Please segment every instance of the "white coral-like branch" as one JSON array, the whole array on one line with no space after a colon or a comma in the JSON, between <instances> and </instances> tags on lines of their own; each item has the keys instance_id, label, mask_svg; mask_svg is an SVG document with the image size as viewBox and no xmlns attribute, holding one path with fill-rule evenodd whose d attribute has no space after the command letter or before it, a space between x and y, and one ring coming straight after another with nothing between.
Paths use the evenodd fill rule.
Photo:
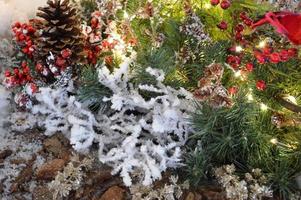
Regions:
<instances>
[{"instance_id":1,"label":"white coral-like branch","mask_svg":"<svg viewBox=\"0 0 301 200\"><path fill-rule=\"evenodd\" d=\"M101 129L102 133L98 138L100 147L99 154L99 160L114 167L113 174L120 173L123 178L124 182L128 186L132 184L132 175L139 171L141 176L143 185L149 185L154 181L161 178L161 173L170 167L176 167L180 165L181 157L181 148L185 143L192 130L188 118L193 110L192 102L193 96L187 91L182 88L177 90L163 84L165 74L160 70L147 68L146 72L155 77L157 81L157 85L140 85L136 89L130 82L129 70L130 60L125 60L114 73L110 74L106 68L102 67L99 71L99 82L113 91L113 96L104 98L104 101L111 103L112 113L103 113L97 117L100 124L106 124ZM147 99L141 95L141 91L156 93L155 97Z\"/></svg>"},{"instance_id":2,"label":"white coral-like branch","mask_svg":"<svg viewBox=\"0 0 301 200\"><path fill-rule=\"evenodd\" d=\"M39 104L33 106L32 111L33 114L41 117L40 121L38 122L40 127L45 127L45 135L51 135L57 132L61 132L65 135L70 138L70 142L73 146L75 150L82 152L87 151L90 146L91 146L94 139L95 131L94 133L93 125L97 123L92 113L82 108L80 103L76 101L74 96L69 97L66 89L62 89L40 88L40 92L35 95L35 97Z\"/></svg>"}]
</instances>

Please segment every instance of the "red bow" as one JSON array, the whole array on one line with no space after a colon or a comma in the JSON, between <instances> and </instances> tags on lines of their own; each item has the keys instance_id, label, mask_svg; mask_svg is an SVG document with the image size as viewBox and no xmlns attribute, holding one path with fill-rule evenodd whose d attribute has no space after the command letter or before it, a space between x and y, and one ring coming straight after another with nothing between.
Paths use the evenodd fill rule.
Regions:
<instances>
[{"instance_id":1,"label":"red bow","mask_svg":"<svg viewBox=\"0 0 301 200\"><path fill-rule=\"evenodd\" d=\"M279 33L286 36L293 44L297 45L301 45L301 14L298 14L290 12L278 12L272 13L274 12L268 12L263 19L261 19L252 25L252 28L255 28L264 24L268 23L275 27Z\"/></svg>"}]
</instances>

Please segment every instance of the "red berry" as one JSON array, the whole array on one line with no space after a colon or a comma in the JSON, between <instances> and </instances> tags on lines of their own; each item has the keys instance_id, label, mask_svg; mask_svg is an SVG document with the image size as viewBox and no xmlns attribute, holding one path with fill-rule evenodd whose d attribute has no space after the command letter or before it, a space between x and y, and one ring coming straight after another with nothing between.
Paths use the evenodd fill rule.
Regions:
<instances>
[{"instance_id":1,"label":"red berry","mask_svg":"<svg viewBox=\"0 0 301 200\"><path fill-rule=\"evenodd\" d=\"M242 34L240 33L236 33L235 36L235 40L239 41L243 40Z\"/></svg>"},{"instance_id":2,"label":"red berry","mask_svg":"<svg viewBox=\"0 0 301 200\"><path fill-rule=\"evenodd\" d=\"M36 84L35 83L31 83L30 86L31 91L32 89L32 93L34 93L38 92L38 88Z\"/></svg>"},{"instance_id":3,"label":"red berry","mask_svg":"<svg viewBox=\"0 0 301 200\"><path fill-rule=\"evenodd\" d=\"M18 68L14 68L13 70L15 75L19 74L19 69Z\"/></svg>"},{"instance_id":4,"label":"red berry","mask_svg":"<svg viewBox=\"0 0 301 200\"><path fill-rule=\"evenodd\" d=\"M30 49L26 47L22 49L22 52L26 54L28 54L29 50Z\"/></svg>"},{"instance_id":5,"label":"red berry","mask_svg":"<svg viewBox=\"0 0 301 200\"><path fill-rule=\"evenodd\" d=\"M279 63L281 61L280 54L276 52L275 52L273 53L269 56L270 63L271 62L276 64Z\"/></svg>"},{"instance_id":6,"label":"red berry","mask_svg":"<svg viewBox=\"0 0 301 200\"><path fill-rule=\"evenodd\" d=\"M237 69L239 66L241 62L241 59L237 56L229 55L227 58L227 63L232 67L234 68L232 69Z\"/></svg>"},{"instance_id":7,"label":"red berry","mask_svg":"<svg viewBox=\"0 0 301 200\"><path fill-rule=\"evenodd\" d=\"M218 28L222 30L226 30L228 26L228 24L224 21L220 22L217 26Z\"/></svg>"},{"instance_id":8,"label":"red berry","mask_svg":"<svg viewBox=\"0 0 301 200\"><path fill-rule=\"evenodd\" d=\"M238 33L242 32L244 29L244 25L240 24L239 24L235 27L235 31Z\"/></svg>"},{"instance_id":9,"label":"red berry","mask_svg":"<svg viewBox=\"0 0 301 200\"><path fill-rule=\"evenodd\" d=\"M102 41L102 47L105 48L109 48L110 44L107 40L103 40L105 41Z\"/></svg>"},{"instance_id":10,"label":"red berry","mask_svg":"<svg viewBox=\"0 0 301 200\"><path fill-rule=\"evenodd\" d=\"M244 18L244 22L247 26L251 26L253 24L253 20L249 19L251 18L246 18L245 20Z\"/></svg>"},{"instance_id":11,"label":"red berry","mask_svg":"<svg viewBox=\"0 0 301 200\"><path fill-rule=\"evenodd\" d=\"M42 64L38 63L37 63L35 67L36 71L40 72L44 69L43 68Z\"/></svg>"},{"instance_id":12,"label":"red berry","mask_svg":"<svg viewBox=\"0 0 301 200\"><path fill-rule=\"evenodd\" d=\"M289 54L287 50L282 50L280 53L280 54L281 61L285 61L284 62L289 60Z\"/></svg>"},{"instance_id":13,"label":"red berry","mask_svg":"<svg viewBox=\"0 0 301 200\"><path fill-rule=\"evenodd\" d=\"M30 25L27 29L28 33L30 34L35 33L36 29L31 26Z\"/></svg>"},{"instance_id":14,"label":"red berry","mask_svg":"<svg viewBox=\"0 0 301 200\"><path fill-rule=\"evenodd\" d=\"M15 22L15 25L14 23L13 27L20 28L21 27L21 23L19 22Z\"/></svg>"},{"instance_id":15,"label":"red berry","mask_svg":"<svg viewBox=\"0 0 301 200\"><path fill-rule=\"evenodd\" d=\"M220 2L220 0L212 0L210 1L211 5L215 6L219 4Z\"/></svg>"},{"instance_id":16,"label":"red berry","mask_svg":"<svg viewBox=\"0 0 301 200\"><path fill-rule=\"evenodd\" d=\"M70 58L71 54L72 56L72 51L71 50L67 48L67 49L62 50L61 53L62 57L66 59L69 58Z\"/></svg>"},{"instance_id":17,"label":"red berry","mask_svg":"<svg viewBox=\"0 0 301 200\"><path fill-rule=\"evenodd\" d=\"M61 57L57 57L55 64L60 67L64 67L66 63L66 60Z\"/></svg>"},{"instance_id":18,"label":"red berry","mask_svg":"<svg viewBox=\"0 0 301 200\"><path fill-rule=\"evenodd\" d=\"M223 0L220 5L222 9L228 9L231 5L230 1L228 0Z\"/></svg>"},{"instance_id":19,"label":"red berry","mask_svg":"<svg viewBox=\"0 0 301 200\"><path fill-rule=\"evenodd\" d=\"M256 84L256 88L261 91L265 90L267 86L266 85L265 81L263 80L258 80Z\"/></svg>"},{"instance_id":20,"label":"red berry","mask_svg":"<svg viewBox=\"0 0 301 200\"><path fill-rule=\"evenodd\" d=\"M27 66L27 62L26 61L22 61L21 65L23 69L24 68Z\"/></svg>"},{"instance_id":21,"label":"red berry","mask_svg":"<svg viewBox=\"0 0 301 200\"><path fill-rule=\"evenodd\" d=\"M93 28L97 28L99 24L99 22L97 18L93 17L91 20L91 27Z\"/></svg>"},{"instance_id":22,"label":"red berry","mask_svg":"<svg viewBox=\"0 0 301 200\"><path fill-rule=\"evenodd\" d=\"M241 12L240 15L240 19L242 20L246 20L244 19L248 18L247 13L245 12Z\"/></svg>"},{"instance_id":23,"label":"red berry","mask_svg":"<svg viewBox=\"0 0 301 200\"><path fill-rule=\"evenodd\" d=\"M293 57L297 55L297 49L295 48L290 48L289 50L288 48L288 53L290 57Z\"/></svg>"},{"instance_id":24,"label":"red berry","mask_svg":"<svg viewBox=\"0 0 301 200\"><path fill-rule=\"evenodd\" d=\"M97 53L101 51L101 46L97 45L96 47L95 45L95 50Z\"/></svg>"},{"instance_id":25,"label":"red berry","mask_svg":"<svg viewBox=\"0 0 301 200\"><path fill-rule=\"evenodd\" d=\"M231 87L228 89L228 91L230 95L234 95L238 92L238 88L235 86Z\"/></svg>"},{"instance_id":26,"label":"red berry","mask_svg":"<svg viewBox=\"0 0 301 200\"><path fill-rule=\"evenodd\" d=\"M11 76L11 72L8 70L6 70L5 73L5 77L10 77Z\"/></svg>"},{"instance_id":27,"label":"red berry","mask_svg":"<svg viewBox=\"0 0 301 200\"><path fill-rule=\"evenodd\" d=\"M257 59L258 63L263 64L266 62L266 57L260 52L257 51L253 54L255 54L255 58Z\"/></svg>"},{"instance_id":28,"label":"red berry","mask_svg":"<svg viewBox=\"0 0 301 200\"><path fill-rule=\"evenodd\" d=\"M254 65L251 63L247 63L246 66L247 71L252 72L254 68Z\"/></svg>"},{"instance_id":29,"label":"red berry","mask_svg":"<svg viewBox=\"0 0 301 200\"><path fill-rule=\"evenodd\" d=\"M263 50L263 54L267 56L268 56L272 53L272 49L268 47L265 47Z\"/></svg>"},{"instance_id":30,"label":"red berry","mask_svg":"<svg viewBox=\"0 0 301 200\"><path fill-rule=\"evenodd\" d=\"M25 35L24 34L20 34L17 39L19 40L17 41L24 41L25 39Z\"/></svg>"}]
</instances>

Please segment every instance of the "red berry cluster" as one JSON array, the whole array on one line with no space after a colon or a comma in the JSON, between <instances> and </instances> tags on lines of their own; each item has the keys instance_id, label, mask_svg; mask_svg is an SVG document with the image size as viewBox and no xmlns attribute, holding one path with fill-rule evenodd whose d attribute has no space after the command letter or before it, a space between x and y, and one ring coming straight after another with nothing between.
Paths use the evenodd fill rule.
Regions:
<instances>
[{"instance_id":1,"label":"red berry cluster","mask_svg":"<svg viewBox=\"0 0 301 200\"><path fill-rule=\"evenodd\" d=\"M246 26L251 26L253 24L253 20L250 18L249 17L246 12L241 12L240 15L240 21L241 19Z\"/></svg>"},{"instance_id":2,"label":"red berry cluster","mask_svg":"<svg viewBox=\"0 0 301 200\"><path fill-rule=\"evenodd\" d=\"M235 40L241 42L241 43L245 43L243 36L243 34L242 34L245 28L245 26L251 26L253 24L253 20L250 18L248 16L246 12L241 12L240 15L240 21L241 19L242 23L237 24L235 28Z\"/></svg>"},{"instance_id":3,"label":"red berry cluster","mask_svg":"<svg viewBox=\"0 0 301 200\"><path fill-rule=\"evenodd\" d=\"M72 51L69 49L67 48L63 50L62 49L61 54L56 57L56 61L55 62L56 66L60 68L60 71L64 71L64 69L68 66L69 62L68 61L70 58L72 54Z\"/></svg>"},{"instance_id":4,"label":"red berry cluster","mask_svg":"<svg viewBox=\"0 0 301 200\"><path fill-rule=\"evenodd\" d=\"M258 80L256 83L256 88L261 91L263 91L267 88L266 84L264 80Z\"/></svg>"},{"instance_id":5,"label":"red berry cluster","mask_svg":"<svg viewBox=\"0 0 301 200\"><path fill-rule=\"evenodd\" d=\"M220 3L220 0L212 0L210 1L211 5L216 6L217 6L219 3L221 8L226 10L227 9L231 6L231 2L228 0L222 0Z\"/></svg>"},{"instance_id":6,"label":"red berry cluster","mask_svg":"<svg viewBox=\"0 0 301 200\"><path fill-rule=\"evenodd\" d=\"M217 26L218 28L222 30L226 30L228 27L228 26L227 22L223 21L221 21Z\"/></svg>"},{"instance_id":7,"label":"red berry cluster","mask_svg":"<svg viewBox=\"0 0 301 200\"><path fill-rule=\"evenodd\" d=\"M226 62L234 69L237 70L239 67L241 63L241 59L240 56L234 55L229 55L227 58Z\"/></svg>"},{"instance_id":8,"label":"red berry cluster","mask_svg":"<svg viewBox=\"0 0 301 200\"><path fill-rule=\"evenodd\" d=\"M33 81L33 79L31 75L30 74L30 69L27 62L23 61L21 65L21 67L14 67L12 71L6 70L5 73L5 80L4 82L6 86L10 88L19 86L23 86Z\"/></svg>"},{"instance_id":9,"label":"red berry cluster","mask_svg":"<svg viewBox=\"0 0 301 200\"><path fill-rule=\"evenodd\" d=\"M102 14L100 11L96 11L91 14L90 26L86 26L84 29L84 32L86 36L86 44L85 49L87 57L88 63L95 64L96 64L97 60L102 49L101 47L102 35L103 22L101 16L102 18Z\"/></svg>"},{"instance_id":10,"label":"red berry cluster","mask_svg":"<svg viewBox=\"0 0 301 200\"><path fill-rule=\"evenodd\" d=\"M22 48L22 52L32 58L33 53L35 49L35 47L32 39L36 30L30 23L25 23L21 24L20 22L16 22L12 27L12 30L14 34L15 39L18 45Z\"/></svg>"},{"instance_id":11,"label":"red berry cluster","mask_svg":"<svg viewBox=\"0 0 301 200\"><path fill-rule=\"evenodd\" d=\"M286 49L276 52L275 50L274 52L272 48L265 47L267 48L265 48L261 50L256 50L254 51L254 55L258 63L263 64L268 63L268 62L276 64L281 62L285 62L294 57L297 55L297 49L294 48Z\"/></svg>"}]
</instances>

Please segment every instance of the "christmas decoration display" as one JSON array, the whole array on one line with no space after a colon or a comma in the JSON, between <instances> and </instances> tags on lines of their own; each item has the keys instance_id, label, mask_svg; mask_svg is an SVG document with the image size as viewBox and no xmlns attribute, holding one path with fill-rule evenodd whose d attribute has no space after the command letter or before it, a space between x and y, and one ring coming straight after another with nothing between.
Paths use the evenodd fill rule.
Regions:
<instances>
[{"instance_id":1,"label":"christmas decoration display","mask_svg":"<svg viewBox=\"0 0 301 200\"><path fill-rule=\"evenodd\" d=\"M44 6L39 7L33 19L20 20L11 24L11 36L0 41L0 95L0 104L3 109L12 101L11 113L5 109L1 123L6 122L9 131L22 133L28 130L38 130L48 138L60 132L74 150L83 156L90 156L110 168L112 175L119 175L134 199L183 199L187 190L213 184L228 199L243 200L254 199L300 199L300 189L298 185L301 169L301 108L300 104L301 78L300 68L301 16L298 10L300 2L293 0L289 3L279 0L274 1L246 0L235 1L227 0L178 1L170 0L101 0L48 0ZM91 168L91 159L71 158L48 186L56 199L74 197L71 191L79 190L85 180L84 168ZM169 176L170 181L159 189L153 185L162 179L164 173L172 172L178 176ZM11 94L2 95L2 84ZM10 195L8 189L4 189L5 197Z\"/></svg>"}]
</instances>

